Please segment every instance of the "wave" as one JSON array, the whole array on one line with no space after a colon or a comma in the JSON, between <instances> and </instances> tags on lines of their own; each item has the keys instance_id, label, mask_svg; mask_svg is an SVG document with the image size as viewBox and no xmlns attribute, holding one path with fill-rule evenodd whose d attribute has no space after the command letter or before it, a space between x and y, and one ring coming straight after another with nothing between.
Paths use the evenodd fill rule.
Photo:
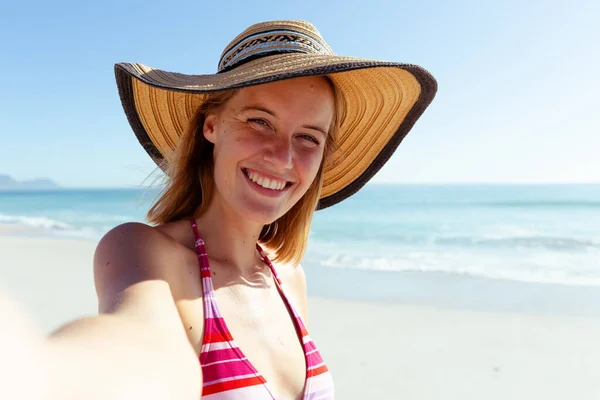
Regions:
<instances>
[{"instance_id":1,"label":"wave","mask_svg":"<svg viewBox=\"0 0 600 400\"><path fill-rule=\"evenodd\" d=\"M330 268L370 271L432 273L498 280L532 283L554 284L584 286L600 286L600 266L598 255L589 257L585 263L586 269L575 270L562 266L543 265L543 262L537 263L533 262L526 265L516 265L513 260L504 260L500 257L494 260L478 255L468 256L457 255L453 256L438 254L413 252L402 258L371 257L351 255L332 255L328 257L317 257L309 255L307 263L315 264Z\"/></svg>"},{"instance_id":2,"label":"wave","mask_svg":"<svg viewBox=\"0 0 600 400\"><path fill-rule=\"evenodd\" d=\"M443 236L433 237L430 241L430 243L445 245L455 245L469 247L483 247L506 248L540 248L552 250L579 250L600 249L600 241L591 239L554 236L506 236L483 235L479 236Z\"/></svg>"},{"instance_id":3,"label":"wave","mask_svg":"<svg viewBox=\"0 0 600 400\"><path fill-rule=\"evenodd\" d=\"M103 226L76 225L46 217L38 217L0 214L0 225L18 226L25 234L57 236L96 240L100 238L104 232L113 227L109 225Z\"/></svg>"},{"instance_id":4,"label":"wave","mask_svg":"<svg viewBox=\"0 0 600 400\"><path fill-rule=\"evenodd\" d=\"M18 225L30 228L48 230L64 231L74 229L72 225L45 217L17 216L0 214L0 224Z\"/></svg>"},{"instance_id":5,"label":"wave","mask_svg":"<svg viewBox=\"0 0 600 400\"><path fill-rule=\"evenodd\" d=\"M600 236L595 237L590 233L585 235L581 234L569 236L564 235L547 233L524 229L504 229L487 228L481 232L472 232L441 233L386 229L372 229L367 232L347 230L343 232L337 229L332 231L318 230L311 232L311 239L325 243L342 243L346 246L354 245L358 246L362 243L372 246L386 245L392 247L428 247L451 248L512 250L525 249L543 249L562 252L600 250Z\"/></svg>"}]
</instances>

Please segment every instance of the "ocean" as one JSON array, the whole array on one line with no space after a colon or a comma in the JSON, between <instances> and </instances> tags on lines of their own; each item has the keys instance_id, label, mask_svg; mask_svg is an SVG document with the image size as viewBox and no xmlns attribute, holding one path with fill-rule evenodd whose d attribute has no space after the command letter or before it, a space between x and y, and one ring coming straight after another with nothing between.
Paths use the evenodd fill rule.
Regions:
<instances>
[{"instance_id":1,"label":"ocean","mask_svg":"<svg viewBox=\"0 0 600 400\"><path fill-rule=\"evenodd\" d=\"M415 185L369 184L349 199L333 207L316 212L312 227L308 250L303 263L309 284L309 294L358 299L394 300L452 306L520 311L524 309L562 311L569 313L600 313L600 185ZM157 190L143 189L86 190L65 189L38 191L0 191L0 225L18 229L3 230L12 234L72 237L95 241L114 226L127 221L142 221Z\"/></svg>"}]
</instances>

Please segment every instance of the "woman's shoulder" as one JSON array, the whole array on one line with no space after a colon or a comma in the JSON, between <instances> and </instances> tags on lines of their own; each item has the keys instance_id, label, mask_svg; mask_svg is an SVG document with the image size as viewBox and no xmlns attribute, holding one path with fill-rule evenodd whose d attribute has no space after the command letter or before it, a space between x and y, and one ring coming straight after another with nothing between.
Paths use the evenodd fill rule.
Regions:
<instances>
[{"instance_id":1,"label":"woman's shoulder","mask_svg":"<svg viewBox=\"0 0 600 400\"><path fill-rule=\"evenodd\" d=\"M177 303L182 299L193 297L201 298L202 292L201 287L196 283L200 281L200 274L197 257L194 248L193 234L185 235L183 222L176 222L158 226L152 226L137 222L128 222L115 227L102 238L97 247L94 259L94 277L98 293L120 293L134 286L143 291L147 286L149 294L153 286L164 283L168 285L171 297Z\"/></svg>"},{"instance_id":2,"label":"woman's shoulder","mask_svg":"<svg viewBox=\"0 0 600 400\"><path fill-rule=\"evenodd\" d=\"M187 247L194 242L190 238L191 227L189 229L189 222L181 220L154 226L139 222L127 222L116 226L106 233L99 243L99 247L106 244L113 245L123 248L128 248L142 246L149 251L164 250L170 247L178 247L179 244ZM188 231L183 229L186 222L187 222Z\"/></svg>"},{"instance_id":3,"label":"woman's shoulder","mask_svg":"<svg viewBox=\"0 0 600 400\"><path fill-rule=\"evenodd\" d=\"M133 265L142 270L146 270L150 276L155 275L176 284L177 270L174 266L173 259L182 260L189 259L193 260L194 246L193 235L183 230L183 220L162 225L154 226L138 222L129 222L118 225L105 234L97 245L95 257L95 268L103 268L110 262L126 265Z\"/></svg>"}]
</instances>

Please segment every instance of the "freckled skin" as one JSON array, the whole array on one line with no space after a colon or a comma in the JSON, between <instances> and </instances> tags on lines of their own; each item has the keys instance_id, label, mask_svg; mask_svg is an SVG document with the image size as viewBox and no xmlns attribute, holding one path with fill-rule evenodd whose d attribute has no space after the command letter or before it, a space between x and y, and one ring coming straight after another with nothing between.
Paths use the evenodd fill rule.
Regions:
<instances>
[{"instance_id":1,"label":"freckled skin","mask_svg":"<svg viewBox=\"0 0 600 400\"><path fill-rule=\"evenodd\" d=\"M323 155L326 134L306 127L318 127L327 132L334 114L334 102L333 93L327 81L319 77L305 77L241 89L228 102L218 115L207 115L204 127L204 136L214 144L214 171L217 201L221 201L246 219L263 224L271 223L287 212L306 192L316 177ZM268 198L257 193L248 184L241 169L248 168L273 175L293 183L280 198ZM246 108L255 106L262 109L267 109L270 113Z\"/></svg>"}]
</instances>

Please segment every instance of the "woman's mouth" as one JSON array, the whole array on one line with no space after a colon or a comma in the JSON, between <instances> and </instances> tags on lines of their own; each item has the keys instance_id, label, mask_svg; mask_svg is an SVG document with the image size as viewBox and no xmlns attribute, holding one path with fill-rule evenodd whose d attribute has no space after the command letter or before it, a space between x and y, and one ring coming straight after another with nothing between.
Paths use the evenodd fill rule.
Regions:
<instances>
[{"instance_id":1,"label":"woman's mouth","mask_svg":"<svg viewBox=\"0 0 600 400\"><path fill-rule=\"evenodd\" d=\"M243 173L250 185L259 191L260 193L270 195L271 197L275 197L286 191L293 183L291 182L271 177L264 175L257 171L250 169L242 168Z\"/></svg>"}]
</instances>

